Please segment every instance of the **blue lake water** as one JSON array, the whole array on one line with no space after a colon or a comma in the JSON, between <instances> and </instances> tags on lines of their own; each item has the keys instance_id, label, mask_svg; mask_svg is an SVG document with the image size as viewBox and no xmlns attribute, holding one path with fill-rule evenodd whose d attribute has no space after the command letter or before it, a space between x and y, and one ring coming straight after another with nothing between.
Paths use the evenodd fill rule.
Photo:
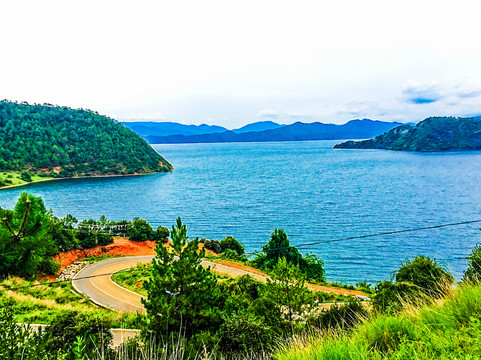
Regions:
<instances>
[{"instance_id":1,"label":"blue lake water","mask_svg":"<svg viewBox=\"0 0 481 360\"><path fill-rule=\"evenodd\" d=\"M172 226L179 215L187 225L189 236L220 239L230 234L240 240L249 252L261 249L275 228L284 228L292 245L388 231L406 229L481 218L481 152L460 152L427 154L373 150L333 150L334 140L304 142L153 145L161 154L173 164L175 171L165 174L112 178L74 179L34 184L24 187L0 191L0 207L12 208L21 191L28 191L41 196L56 215L62 217L69 213L80 219L106 216L112 220L131 219L137 216L146 219L154 225ZM465 258L476 244L481 242L481 224L470 225L325 244L303 248L302 252L313 252L324 260L328 280L352 283L364 280L372 282L389 278L402 260L420 254L434 257L459 279L466 266Z\"/></svg>"}]
</instances>

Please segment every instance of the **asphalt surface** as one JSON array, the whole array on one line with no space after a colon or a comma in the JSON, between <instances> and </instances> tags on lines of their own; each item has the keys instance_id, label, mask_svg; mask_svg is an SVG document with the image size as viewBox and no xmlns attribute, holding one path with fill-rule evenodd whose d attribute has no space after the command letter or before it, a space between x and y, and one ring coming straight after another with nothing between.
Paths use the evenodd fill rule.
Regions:
<instances>
[{"instance_id":1,"label":"asphalt surface","mask_svg":"<svg viewBox=\"0 0 481 360\"><path fill-rule=\"evenodd\" d=\"M135 256L111 258L91 264L77 273L72 282L75 289L89 298L91 301L100 306L127 312L135 312L144 313L145 310L141 303L142 296L123 287L112 281L110 274L135 266L140 263L150 263L154 256L149 255L147 256ZM201 264L205 267L211 267L211 270L220 274L228 274L229 276L236 277L248 274L260 281L265 281L266 277L217 263L204 260ZM89 277L85 279L82 278Z\"/></svg>"}]
</instances>

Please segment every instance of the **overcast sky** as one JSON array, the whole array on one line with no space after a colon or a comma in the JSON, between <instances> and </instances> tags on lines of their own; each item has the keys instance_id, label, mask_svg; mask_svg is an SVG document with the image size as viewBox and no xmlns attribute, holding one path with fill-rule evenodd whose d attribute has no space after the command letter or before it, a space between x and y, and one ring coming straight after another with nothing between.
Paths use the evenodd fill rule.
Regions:
<instances>
[{"instance_id":1,"label":"overcast sky","mask_svg":"<svg viewBox=\"0 0 481 360\"><path fill-rule=\"evenodd\" d=\"M288 124L297 121L342 123L355 118L367 118L391 121L418 121L430 115L481 115L481 0L444 1L440 0L364 1L243 0L95 1L4 0L1 5L0 99L56 104L92 109L120 120L174 121L189 124L215 124L233 128L264 119Z\"/></svg>"}]
</instances>

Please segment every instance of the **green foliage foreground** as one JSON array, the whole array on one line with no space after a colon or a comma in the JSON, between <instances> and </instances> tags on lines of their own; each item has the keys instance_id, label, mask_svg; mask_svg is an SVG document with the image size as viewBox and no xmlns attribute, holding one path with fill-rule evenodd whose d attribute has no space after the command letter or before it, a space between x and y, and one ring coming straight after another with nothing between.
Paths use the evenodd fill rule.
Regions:
<instances>
[{"instance_id":1,"label":"green foliage foreground","mask_svg":"<svg viewBox=\"0 0 481 360\"><path fill-rule=\"evenodd\" d=\"M319 360L324 359L431 359L477 359L481 357L481 286L469 285L462 285L441 301L433 302L419 308L409 307L397 315L379 315L348 332L333 333L294 338L279 351L275 358L282 360L313 359Z\"/></svg>"}]
</instances>

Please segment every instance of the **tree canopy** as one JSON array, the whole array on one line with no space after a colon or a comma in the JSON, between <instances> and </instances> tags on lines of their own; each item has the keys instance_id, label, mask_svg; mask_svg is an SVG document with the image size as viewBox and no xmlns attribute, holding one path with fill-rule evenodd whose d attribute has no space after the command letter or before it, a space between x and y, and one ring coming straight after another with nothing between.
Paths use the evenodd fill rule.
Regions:
<instances>
[{"instance_id":1,"label":"tree canopy","mask_svg":"<svg viewBox=\"0 0 481 360\"><path fill-rule=\"evenodd\" d=\"M29 171L33 173L40 173L46 176L65 177L87 175L124 174L162 172L172 170L172 166L138 135L117 121L92 111L44 104L45 105L12 102L4 100L0 102L0 171ZM27 178L27 172L23 177Z\"/></svg>"},{"instance_id":2,"label":"tree canopy","mask_svg":"<svg viewBox=\"0 0 481 360\"><path fill-rule=\"evenodd\" d=\"M186 337L206 329L213 324L212 319L218 318L216 311L218 305L217 300L219 296L216 277L209 270L202 267L201 260L204 255L204 250L198 251L199 239L188 240L186 227L178 217L176 227L172 227L171 235L173 251L169 251L159 242L156 247L157 256L153 259L151 278L143 284L148 293L147 298L142 300L147 312L150 330L157 334L169 334L176 333Z\"/></svg>"},{"instance_id":3,"label":"tree canopy","mask_svg":"<svg viewBox=\"0 0 481 360\"><path fill-rule=\"evenodd\" d=\"M47 273L55 273L58 269L58 264L54 263L51 257L57 250L51 235L48 233L49 223L49 215L41 198L25 192L23 192L13 210L7 210L0 208L0 278L4 278L10 275L16 275L24 277L30 277L40 271Z\"/></svg>"}]
</instances>

